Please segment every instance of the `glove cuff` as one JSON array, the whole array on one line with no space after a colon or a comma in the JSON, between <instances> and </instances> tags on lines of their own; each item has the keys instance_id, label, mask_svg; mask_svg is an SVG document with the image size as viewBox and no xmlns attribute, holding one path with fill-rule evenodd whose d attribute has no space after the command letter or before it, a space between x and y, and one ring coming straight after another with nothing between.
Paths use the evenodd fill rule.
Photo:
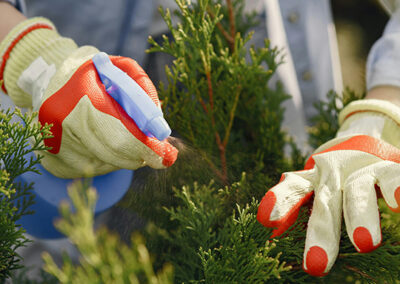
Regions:
<instances>
[{"instance_id":1,"label":"glove cuff","mask_svg":"<svg viewBox=\"0 0 400 284\"><path fill-rule=\"evenodd\" d=\"M367 100L354 101L343 109L339 116L339 123L341 126L336 137L342 137L358 135L368 135L385 141L393 145L398 148L400 148L400 108L396 105L387 101L381 100L365 99Z\"/></svg>"},{"instance_id":2,"label":"glove cuff","mask_svg":"<svg viewBox=\"0 0 400 284\"><path fill-rule=\"evenodd\" d=\"M339 114L339 124L342 126L346 119L347 119L351 116L357 113L366 112L371 112L380 113L390 118L400 126L400 107L394 104L384 100L370 99L365 99L356 101L355 101L346 106Z\"/></svg>"},{"instance_id":3,"label":"glove cuff","mask_svg":"<svg viewBox=\"0 0 400 284\"><path fill-rule=\"evenodd\" d=\"M0 44L0 84L2 81L2 88L4 92L8 94L17 106L24 107L32 107L32 96L20 88L17 83L20 76L36 59L40 57L49 65L55 65L56 70L60 65L72 52L78 48L74 41L68 38L61 37L56 30L55 26L48 20L44 18L33 18L25 21L14 27L6 37Z\"/></svg>"}]
</instances>

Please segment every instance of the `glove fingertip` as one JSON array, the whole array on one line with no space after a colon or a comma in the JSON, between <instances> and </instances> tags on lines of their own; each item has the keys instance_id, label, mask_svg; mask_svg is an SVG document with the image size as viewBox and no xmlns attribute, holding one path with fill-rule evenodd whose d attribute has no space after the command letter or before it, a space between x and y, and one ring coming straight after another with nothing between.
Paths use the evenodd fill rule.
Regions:
<instances>
[{"instance_id":1,"label":"glove fingertip","mask_svg":"<svg viewBox=\"0 0 400 284\"><path fill-rule=\"evenodd\" d=\"M318 246L314 246L309 249L303 262L303 270L307 273L313 276L320 277L327 275L326 268L327 270L328 262L328 256L325 250L322 248Z\"/></svg>"},{"instance_id":2,"label":"glove fingertip","mask_svg":"<svg viewBox=\"0 0 400 284\"><path fill-rule=\"evenodd\" d=\"M262 199L258 208L257 217L258 222L260 222L263 226L268 227L274 227L275 223L270 220L270 216L273 209L276 203L276 197L273 191L268 191Z\"/></svg>"},{"instance_id":3,"label":"glove fingertip","mask_svg":"<svg viewBox=\"0 0 400 284\"><path fill-rule=\"evenodd\" d=\"M166 143L166 145L165 149L163 153L164 154L162 163L165 167L169 167L173 165L175 162L177 158L178 154L178 149L168 143Z\"/></svg>"},{"instance_id":4,"label":"glove fingertip","mask_svg":"<svg viewBox=\"0 0 400 284\"><path fill-rule=\"evenodd\" d=\"M371 234L367 228L360 226L355 229L353 233L353 238L356 249L361 253L367 253L372 251L379 247L381 242L380 242L376 245L373 244L373 239L371 235Z\"/></svg>"},{"instance_id":5,"label":"glove fingertip","mask_svg":"<svg viewBox=\"0 0 400 284\"><path fill-rule=\"evenodd\" d=\"M261 201L258 208L257 217L258 222L259 222L266 227L276 228L273 232L271 238L279 236L287 230L296 222L301 206L307 202L313 195L313 191L307 194L289 210L286 214L275 220L271 220L271 214L277 202L277 198L274 192L270 189L265 195Z\"/></svg>"},{"instance_id":6,"label":"glove fingertip","mask_svg":"<svg viewBox=\"0 0 400 284\"><path fill-rule=\"evenodd\" d=\"M277 199L275 194L273 191L269 190L264 196L262 199L258 208L257 218L258 222L259 222L266 227L275 227L276 225L276 221L274 222L270 220L271 214L272 211L275 206ZM285 178L285 174L282 174L279 183L281 183Z\"/></svg>"}]
</instances>

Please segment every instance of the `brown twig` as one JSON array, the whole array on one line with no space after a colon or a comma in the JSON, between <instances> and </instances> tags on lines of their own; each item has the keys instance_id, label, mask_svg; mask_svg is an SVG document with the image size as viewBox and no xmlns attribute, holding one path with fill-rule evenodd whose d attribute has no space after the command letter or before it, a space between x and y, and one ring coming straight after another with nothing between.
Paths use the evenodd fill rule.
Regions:
<instances>
[{"instance_id":1,"label":"brown twig","mask_svg":"<svg viewBox=\"0 0 400 284\"><path fill-rule=\"evenodd\" d=\"M235 21L233 5L231 1L232 0L226 0L228 9L228 13L230 28L230 36L233 40L235 38L236 32ZM234 41L232 41L232 43L230 46L232 52L233 52L235 48Z\"/></svg>"},{"instance_id":2,"label":"brown twig","mask_svg":"<svg viewBox=\"0 0 400 284\"><path fill-rule=\"evenodd\" d=\"M213 127L215 131L215 137L216 141L220 154L222 177L222 182L226 184L227 184L228 180L226 157L225 152L226 154L226 147L222 141L220 136L216 128L216 124L214 114L213 112L214 106L213 89L211 77L211 72L208 67L207 69L206 67L206 75L208 88L209 102L210 108L211 114L210 112L211 122Z\"/></svg>"},{"instance_id":3,"label":"brown twig","mask_svg":"<svg viewBox=\"0 0 400 284\"><path fill-rule=\"evenodd\" d=\"M228 42L230 45L234 43L234 38L232 38L228 32L225 29L220 22L217 22L216 25L217 27L220 31L224 37ZM207 11L213 20L214 18L215 20L215 15L211 10L209 7Z\"/></svg>"},{"instance_id":4,"label":"brown twig","mask_svg":"<svg viewBox=\"0 0 400 284\"><path fill-rule=\"evenodd\" d=\"M227 31L226 30L220 22L217 22L216 25L218 29L222 34L228 43L230 50L233 52L235 48L234 41L236 31L235 28L235 24L233 16L233 8L229 9L229 6L228 9L230 12L229 20L230 22L230 33ZM212 9L208 9L208 11L207 11L211 17L212 18L214 19L215 18L215 14L210 10ZM232 16L232 21L231 19Z\"/></svg>"},{"instance_id":5,"label":"brown twig","mask_svg":"<svg viewBox=\"0 0 400 284\"><path fill-rule=\"evenodd\" d=\"M210 167L219 179L225 183L224 178L225 180L225 178L222 172L220 171L222 170L217 169L214 163L210 160L206 154L202 153L202 155L205 160L209 165Z\"/></svg>"},{"instance_id":6,"label":"brown twig","mask_svg":"<svg viewBox=\"0 0 400 284\"><path fill-rule=\"evenodd\" d=\"M211 111L213 111L214 104L213 99L213 92L211 76L211 72L208 67L206 70L206 74L208 89L209 100L210 106Z\"/></svg>"},{"instance_id":7,"label":"brown twig","mask_svg":"<svg viewBox=\"0 0 400 284\"><path fill-rule=\"evenodd\" d=\"M287 263L286 264L286 265L291 267L291 270L298 271L303 269L302 266L303 265L300 265L295 262L289 262Z\"/></svg>"},{"instance_id":8,"label":"brown twig","mask_svg":"<svg viewBox=\"0 0 400 284\"><path fill-rule=\"evenodd\" d=\"M220 22L219 21L216 25L217 27L220 31L224 37L228 42L229 46L231 50L234 48L234 38L231 37L229 33L225 30Z\"/></svg>"},{"instance_id":9,"label":"brown twig","mask_svg":"<svg viewBox=\"0 0 400 284\"><path fill-rule=\"evenodd\" d=\"M241 90L241 86L240 85L237 89L234 100L233 106L230 112L229 117L229 121L228 126L226 129L225 135L223 143L224 147L226 147L229 140L230 132L233 125L234 117L235 119L235 114L239 99Z\"/></svg>"},{"instance_id":10,"label":"brown twig","mask_svg":"<svg viewBox=\"0 0 400 284\"><path fill-rule=\"evenodd\" d=\"M222 141L219 133L216 128L216 124L214 115L213 111L214 107L213 88L212 83L210 66L207 66L207 62L204 62L205 66L205 70L208 88L209 103L210 107L210 113L201 99L200 102L206 112L210 114L212 126L214 128L215 134L216 143L218 147L220 155L221 165L221 179L226 185L228 182L228 177L226 157L226 148L229 138L231 129L233 124L234 116L236 109L240 92L240 89L236 94L233 107L230 113L228 126L225 132L224 140ZM234 12L233 5L231 0L227 0L228 14L229 19L230 35L219 22L216 25L228 42L231 51L234 52L235 46L234 40L236 32ZM213 19L215 16L211 10L212 9L208 9L209 14Z\"/></svg>"},{"instance_id":11,"label":"brown twig","mask_svg":"<svg viewBox=\"0 0 400 284\"><path fill-rule=\"evenodd\" d=\"M205 103L202 99L203 98L199 98L199 101L203 109L207 114L208 112L208 111L207 107Z\"/></svg>"},{"instance_id":12,"label":"brown twig","mask_svg":"<svg viewBox=\"0 0 400 284\"><path fill-rule=\"evenodd\" d=\"M346 269L350 270L356 273L357 273L365 278L369 279L375 282L376 284L376 279L372 277L364 272L361 271L357 268L349 265L345 265Z\"/></svg>"},{"instance_id":13,"label":"brown twig","mask_svg":"<svg viewBox=\"0 0 400 284\"><path fill-rule=\"evenodd\" d=\"M226 164L226 148L222 143L218 132L216 130L215 134L217 143L220 153L221 166L222 174L222 182L227 185L228 183L227 162Z\"/></svg>"}]
</instances>

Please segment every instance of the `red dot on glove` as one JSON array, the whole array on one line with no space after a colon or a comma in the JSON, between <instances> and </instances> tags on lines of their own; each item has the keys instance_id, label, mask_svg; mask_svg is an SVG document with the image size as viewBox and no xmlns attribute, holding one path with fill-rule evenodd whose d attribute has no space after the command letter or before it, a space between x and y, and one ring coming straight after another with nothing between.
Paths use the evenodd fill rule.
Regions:
<instances>
[{"instance_id":1,"label":"red dot on glove","mask_svg":"<svg viewBox=\"0 0 400 284\"><path fill-rule=\"evenodd\" d=\"M327 273L324 272L327 267L328 262L328 258L327 254L324 249L318 246L313 246L308 250L305 261L306 266L305 267L303 263L303 269L309 274L313 276L325 276Z\"/></svg>"},{"instance_id":2,"label":"red dot on glove","mask_svg":"<svg viewBox=\"0 0 400 284\"><path fill-rule=\"evenodd\" d=\"M263 225L267 227L273 227L274 225L272 221L270 219L270 215L274 207L276 202L276 198L275 194L271 191L268 191L262 199L262 200L259 206L257 216L257 220Z\"/></svg>"},{"instance_id":3,"label":"red dot on glove","mask_svg":"<svg viewBox=\"0 0 400 284\"><path fill-rule=\"evenodd\" d=\"M389 206L389 207L393 212L400 213L400 187L398 187L395 192L394 194L395 198L396 201L398 205L397 208L393 208Z\"/></svg>"},{"instance_id":4,"label":"red dot on glove","mask_svg":"<svg viewBox=\"0 0 400 284\"><path fill-rule=\"evenodd\" d=\"M369 230L364 227L358 227L354 230L353 235L354 242L356 245L356 249L361 253L367 253L377 248L380 244L377 244L375 247L373 244L373 240Z\"/></svg>"}]
</instances>

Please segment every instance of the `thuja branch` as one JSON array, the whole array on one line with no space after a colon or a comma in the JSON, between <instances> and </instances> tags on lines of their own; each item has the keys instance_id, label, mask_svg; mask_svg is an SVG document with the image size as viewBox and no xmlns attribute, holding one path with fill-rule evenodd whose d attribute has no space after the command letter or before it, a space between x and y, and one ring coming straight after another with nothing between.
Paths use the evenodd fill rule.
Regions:
<instances>
[{"instance_id":1,"label":"thuja branch","mask_svg":"<svg viewBox=\"0 0 400 284\"><path fill-rule=\"evenodd\" d=\"M227 141L225 138L223 143L221 140L221 138L216 127L216 124L214 114L214 104L213 91L211 75L211 71L209 65L205 65L207 82L208 89L209 101L210 109L210 113L211 123L215 133L216 144L217 144L220 155L221 165L221 172L216 174L221 177L223 183L227 184L228 180L227 166L226 159L226 147Z\"/></svg>"},{"instance_id":2,"label":"thuja branch","mask_svg":"<svg viewBox=\"0 0 400 284\"><path fill-rule=\"evenodd\" d=\"M233 123L234 120L240 93L240 88L238 88L238 89L235 96L233 106L230 112L228 126L227 126L223 142L221 143L219 136L217 139L217 142L219 146L221 163L223 180L224 183L227 184L228 180L227 164L226 159L226 149L229 139Z\"/></svg>"},{"instance_id":3,"label":"thuja branch","mask_svg":"<svg viewBox=\"0 0 400 284\"><path fill-rule=\"evenodd\" d=\"M356 273L363 277L363 278L371 280L373 283L377 283L376 279L372 277L366 273L362 271L358 268L353 266L347 265L346 264L346 269L347 269Z\"/></svg>"},{"instance_id":4,"label":"thuja branch","mask_svg":"<svg viewBox=\"0 0 400 284\"><path fill-rule=\"evenodd\" d=\"M231 1L232 0L226 0L228 9L229 20L230 26L230 35L233 40L235 38L236 30L235 20L234 13L233 5ZM233 42L231 43L230 44L230 48L232 52L234 51L235 47L234 42Z\"/></svg>"},{"instance_id":5,"label":"thuja branch","mask_svg":"<svg viewBox=\"0 0 400 284\"><path fill-rule=\"evenodd\" d=\"M229 32L225 29L221 23L222 22L218 22L217 21L216 26L223 36L228 43L230 51L233 52L235 51L235 44L236 28L235 17L234 8L232 3L231 0L226 0L228 11L229 28ZM210 16L214 19L216 17L210 8L207 11Z\"/></svg>"},{"instance_id":6,"label":"thuja branch","mask_svg":"<svg viewBox=\"0 0 400 284\"><path fill-rule=\"evenodd\" d=\"M231 51L233 51L234 45L234 37L233 37L228 33L220 22L219 21L216 25L218 29L221 33L225 39L226 39L230 47ZM215 18L215 16L211 9L208 9L208 12L213 19Z\"/></svg>"},{"instance_id":7,"label":"thuja branch","mask_svg":"<svg viewBox=\"0 0 400 284\"><path fill-rule=\"evenodd\" d=\"M232 108L229 115L229 121L228 126L226 129L226 131L223 143L224 147L226 147L229 140L230 133L232 128L238 103L241 90L241 86L239 86L236 92L234 99L233 107Z\"/></svg>"},{"instance_id":8,"label":"thuja branch","mask_svg":"<svg viewBox=\"0 0 400 284\"><path fill-rule=\"evenodd\" d=\"M34 203L34 197L32 193L33 184L22 184L16 181L17 177L28 172L32 172L39 173L36 166L40 161L43 156L35 156L31 158L26 157L35 151L43 151L48 149L43 145L43 140L50 137L49 125L42 128L38 123L33 123L37 113L31 114L24 114L18 109L13 110L0 111L0 216L0 230L1 234L0 249L0 283L2 283L11 276L12 271L21 267L20 265L21 256L16 252L18 248L25 246L30 240L24 235L25 231L21 226L15 223L24 215L31 214L30 206Z\"/></svg>"},{"instance_id":9,"label":"thuja branch","mask_svg":"<svg viewBox=\"0 0 400 284\"><path fill-rule=\"evenodd\" d=\"M217 23L217 27L220 31L224 37L228 42L230 46L230 49L233 50L234 46L234 38L230 36L230 35L224 28L221 23Z\"/></svg>"},{"instance_id":10,"label":"thuja branch","mask_svg":"<svg viewBox=\"0 0 400 284\"><path fill-rule=\"evenodd\" d=\"M268 126L279 124L280 114L274 119L265 119L267 109L280 110L276 104L282 100L283 95L279 92L271 92L266 85L275 68L275 51L267 47L251 51L251 62L247 58L248 53L246 43L251 37L251 32L244 38L240 37L237 29L239 24L246 20L235 15L242 7L239 2L222 0L199 0L194 3L182 0L176 0L181 13L180 22L173 26L169 11L162 12L174 40L165 36L161 45L150 38L151 52L163 52L172 55L175 59L172 66L166 69L169 84L166 88L160 84L159 95L164 102L165 114L173 129L184 139L198 149L208 154L211 167L220 181L226 183L231 174L229 169L236 174L248 166L230 165L236 161L253 161L258 158L244 158L250 155L257 155L257 147L249 147L256 137L259 145L269 145L261 141L266 134L278 139L283 136L276 132L270 133L265 129L280 129ZM275 156L281 150L265 148L261 150L267 157ZM264 62L272 69L265 70L259 66ZM253 115L251 119L242 117L244 113ZM222 10L225 14L225 20L222 24ZM224 3L224 9L222 9L220 3ZM240 29L241 33L246 30Z\"/></svg>"}]
</instances>

